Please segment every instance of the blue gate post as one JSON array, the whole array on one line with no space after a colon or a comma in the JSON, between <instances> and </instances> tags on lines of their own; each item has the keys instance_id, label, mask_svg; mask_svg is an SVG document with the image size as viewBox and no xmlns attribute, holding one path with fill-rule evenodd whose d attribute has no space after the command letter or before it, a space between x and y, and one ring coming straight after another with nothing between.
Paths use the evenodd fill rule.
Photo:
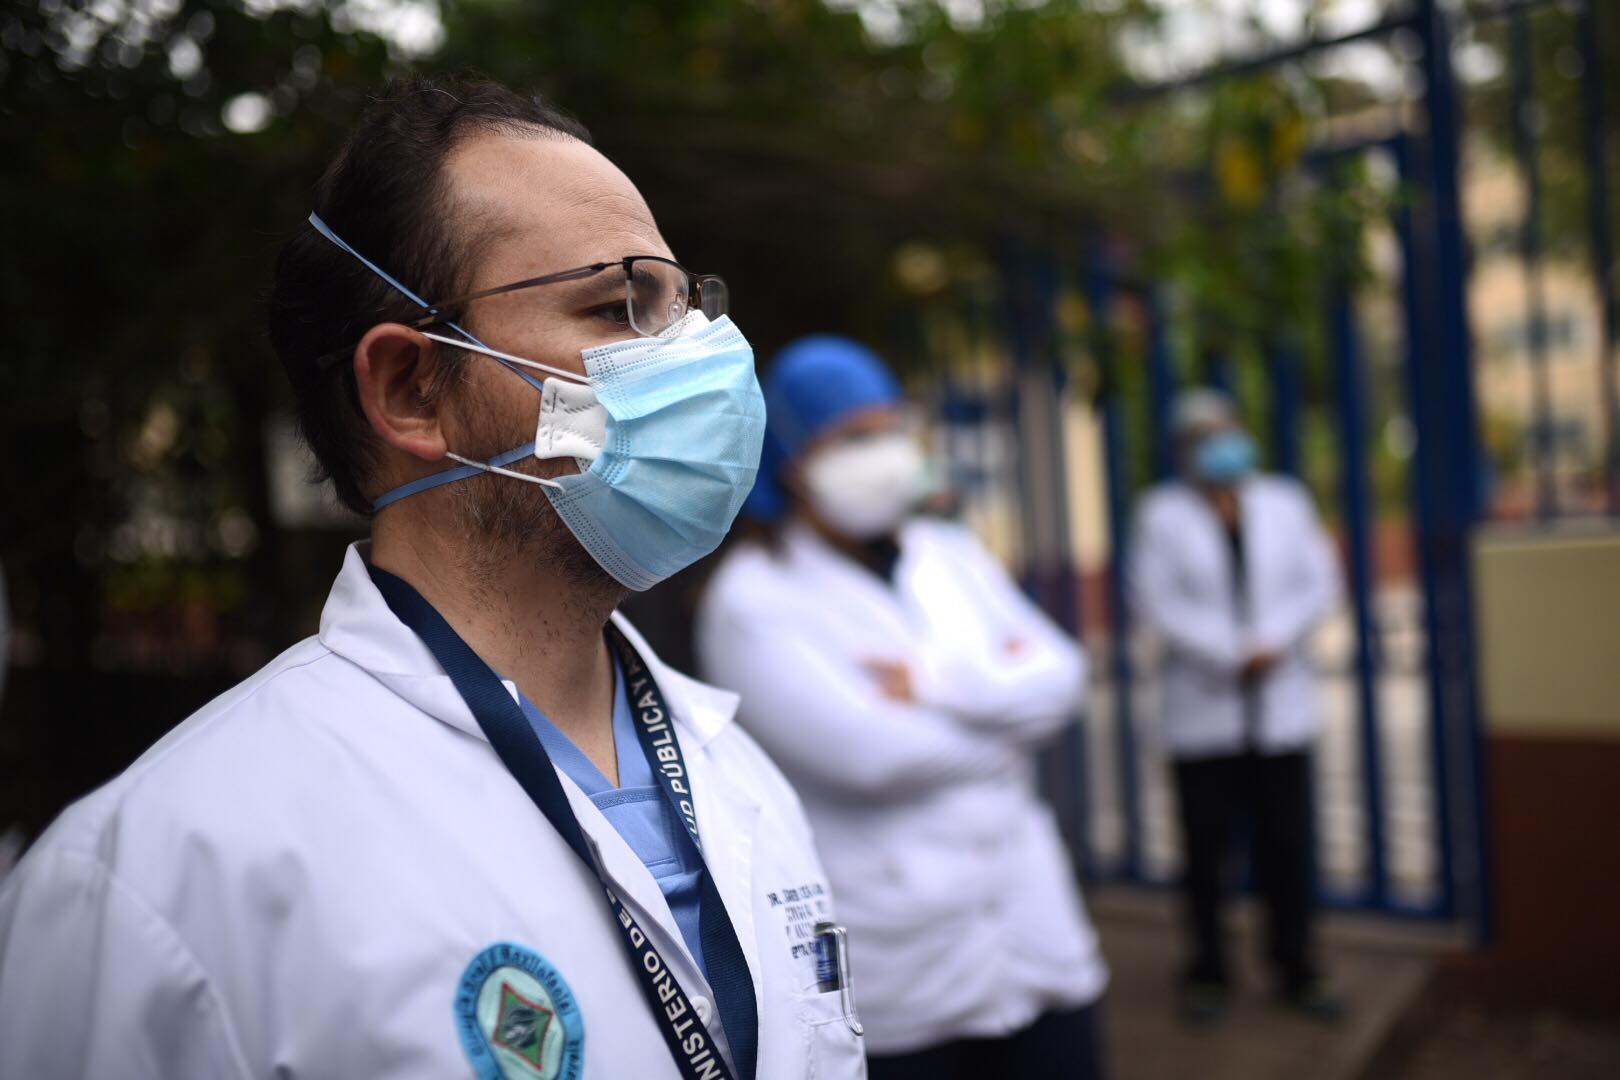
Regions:
<instances>
[{"instance_id":1,"label":"blue gate post","mask_svg":"<svg viewBox=\"0 0 1620 1080\"><path fill-rule=\"evenodd\" d=\"M1415 10L1422 48L1428 126L1425 217L1433 247L1434 327L1430 349L1415 358L1414 406L1418 436L1421 467L1432 469L1426 489L1433 509L1421 545L1426 573L1432 577L1434 637L1429 642L1428 659L1450 783L1445 795L1453 804L1451 848L1455 909L1485 940L1491 933L1488 859L1483 802L1484 766L1477 697L1471 587L1471 534L1480 517L1482 479L1467 307L1467 272L1459 183L1459 116L1451 67L1448 19L1435 0L1420 0Z\"/></svg>"},{"instance_id":2,"label":"blue gate post","mask_svg":"<svg viewBox=\"0 0 1620 1080\"><path fill-rule=\"evenodd\" d=\"M1605 420L1601 473L1606 507L1611 514L1620 514L1620 405L1615 384L1620 356L1620 308L1616 298L1608 187L1608 143L1610 135L1605 119L1602 57L1595 0L1581 0L1577 28L1582 59L1583 139L1588 185L1589 246L1601 314L1601 337L1598 367L1600 400Z\"/></svg>"},{"instance_id":3,"label":"blue gate post","mask_svg":"<svg viewBox=\"0 0 1620 1080\"><path fill-rule=\"evenodd\" d=\"M1363 781L1363 797L1366 810L1364 832L1368 855L1365 903L1373 908L1383 908L1389 896L1384 844L1384 806L1376 676L1377 658L1377 627L1371 601L1376 578L1370 534L1373 521L1368 485L1365 392L1353 302L1344 282L1332 285L1328 313L1336 403L1342 502L1345 514L1351 596L1355 627L1355 655Z\"/></svg>"},{"instance_id":4,"label":"blue gate post","mask_svg":"<svg viewBox=\"0 0 1620 1080\"><path fill-rule=\"evenodd\" d=\"M1152 474L1155 481L1167 480L1177 469L1176 454L1171 427L1171 414L1176 387L1176 381L1165 317L1162 286L1150 285L1144 293L1144 303L1147 325L1148 394L1151 420L1152 456Z\"/></svg>"},{"instance_id":5,"label":"blue gate post","mask_svg":"<svg viewBox=\"0 0 1620 1080\"><path fill-rule=\"evenodd\" d=\"M1444 694L1438 682L1439 602L1428 539L1436 531L1431 489L1444 483L1439 447L1426 447L1421 436L1415 442L1407 494L1417 539L1423 606L1430 744L1438 870L1437 877L1438 894L1432 906L1435 914L1450 918L1454 911L1452 803L1449 760L1442 722ZM1401 256L1401 290L1405 354L1402 366L1408 408L1416 425L1420 403L1429 395L1420 385L1424 380L1424 359L1433 349L1432 313L1429 303L1433 290L1427 278L1429 248L1418 235L1416 216L1408 198L1398 201L1392 216ZM1420 178L1420 168L1408 137L1396 137L1391 146L1403 190L1415 191Z\"/></svg>"},{"instance_id":6,"label":"blue gate post","mask_svg":"<svg viewBox=\"0 0 1620 1080\"><path fill-rule=\"evenodd\" d=\"M1236 389L1232 363L1230 357L1223 351L1208 349L1203 352L1203 369L1202 376L1204 384L1236 399Z\"/></svg>"},{"instance_id":7,"label":"blue gate post","mask_svg":"<svg viewBox=\"0 0 1620 1080\"><path fill-rule=\"evenodd\" d=\"M1107 257L1098 245L1092 245L1085 258L1085 293L1097 363L1102 375L1102 424L1110 548L1108 591L1111 639L1110 655L1123 808L1126 827L1126 870L1132 880L1144 879L1139 792L1139 765L1135 741L1134 674L1131 653L1131 620L1124 591L1129 530L1121 390L1111 328L1114 286Z\"/></svg>"},{"instance_id":8,"label":"blue gate post","mask_svg":"<svg viewBox=\"0 0 1620 1080\"><path fill-rule=\"evenodd\" d=\"M1012 363L1012 372L1004 394L998 394L996 413L1014 437L1016 455L1012 475L1017 486L1016 501L1019 508L1022 539L1022 572L1026 591L1045 608L1049 603L1043 579L1034 495L1036 491L1030 473L1030 455L1025 452L1022 439L1024 402L1020 391L1023 374L1033 363L1036 333L1028 323L1034 316L1027 294L1029 286L1025 276L1026 258L1019 249L1008 247L1002 252L1003 324Z\"/></svg>"},{"instance_id":9,"label":"blue gate post","mask_svg":"<svg viewBox=\"0 0 1620 1080\"><path fill-rule=\"evenodd\" d=\"M1301 405L1300 359L1297 347L1292 342L1276 341L1269 344L1266 357L1270 386L1270 427L1273 469L1294 476L1300 475L1300 448L1299 417Z\"/></svg>"},{"instance_id":10,"label":"blue gate post","mask_svg":"<svg viewBox=\"0 0 1620 1080\"><path fill-rule=\"evenodd\" d=\"M1067 382L1055 345L1053 328L1058 275L1050 257L1019 251L1003 262L1008 284L1007 322L1014 363L1013 407L1016 412L1026 543L1030 592L1058 624L1075 637L1080 638L1079 589L1070 537L1063 404ZM1089 875L1092 865L1083 738L1078 724L1072 724L1043 762L1048 792L1084 872ZM1025 379L1050 380L1050 392L1024 396ZM1044 447L1030 445L1043 432L1046 438ZM1037 498L1046 506L1045 514L1037 513Z\"/></svg>"}]
</instances>

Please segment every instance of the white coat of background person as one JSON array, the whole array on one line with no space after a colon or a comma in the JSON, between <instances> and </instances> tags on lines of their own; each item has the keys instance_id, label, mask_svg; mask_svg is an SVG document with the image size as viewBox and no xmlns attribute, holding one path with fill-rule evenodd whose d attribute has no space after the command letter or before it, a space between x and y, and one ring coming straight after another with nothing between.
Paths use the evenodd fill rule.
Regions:
<instances>
[{"instance_id":1,"label":"white coat of background person","mask_svg":"<svg viewBox=\"0 0 1620 1080\"><path fill-rule=\"evenodd\" d=\"M775 358L764 378L770 420L760 478L743 515L768 524L727 550L699 605L697 647L704 677L741 694L740 719L795 784L809 814L853 947L856 990L875 1080L890 1076L1092 1077L1101 1073L1096 1007L1109 977L1051 812L1035 791L1034 754L1078 716L1086 667L1080 647L1032 604L970 533L952 522L912 515L922 488L922 451L902 426L899 387L880 359L854 341L820 334L792 344Z\"/></svg>"},{"instance_id":2,"label":"white coat of background person","mask_svg":"<svg viewBox=\"0 0 1620 1080\"><path fill-rule=\"evenodd\" d=\"M1340 1009L1322 986L1311 950L1313 898L1310 755L1319 724L1318 683L1308 650L1311 632L1336 606L1342 593L1337 558L1305 487L1292 478L1255 472L1255 444L1240 427L1233 401L1215 390L1194 389L1177 399L1171 420L1182 474L1144 495L1130 536L1129 583L1135 616L1161 639L1162 742L1174 766L1185 858L1184 882L1191 956L1183 976L1181 1010L1190 1023L1211 1023L1224 1016L1230 979L1219 919L1235 818L1247 813L1254 821L1252 850L1268 912L1268 947L1283 999L1319 1018L1332 1019Z\"/></svg>"},{"instance_id":3,"label":"white coat of background person","mask_svg":"<svg viewBox=\"0 0 1620 1080\"><path fill-rule=\"evenodd\" d=\"M706 283L675 264L639 191L564 113L492 82L426 77L392 84L374 99L315 192L316 217L283 248L270 309L271 336L294 387L307 439L348 505L374 511L370 541L349 547L317 632L179 725L116 779L63 812L0 888L0 1075L8 1078L534 1080L861 1078L865 1065L829 889L797 797L733 717L735 697L668 670L614 609L622 597L695 561L719 542L752 484L764 423L752 352Z\"/></svg>"}]
</instances>

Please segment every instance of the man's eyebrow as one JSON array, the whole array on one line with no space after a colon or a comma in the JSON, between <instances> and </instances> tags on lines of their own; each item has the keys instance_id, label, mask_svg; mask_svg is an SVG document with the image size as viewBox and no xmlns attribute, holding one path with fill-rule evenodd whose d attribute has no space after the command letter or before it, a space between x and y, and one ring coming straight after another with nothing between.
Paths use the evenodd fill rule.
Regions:
<instances>
[{"instance_id":1,"label":"man's eyebrow","mask_svg":"<svg viewBox=\"0 0 1620 1080\"><path fill-rule=\"evenodd\" d=\"M623 275L621 267L614 263L597 274L545 287L564 290L567 295L578 297L611 292L623 293Z\"/></svg>"}]
</instances>

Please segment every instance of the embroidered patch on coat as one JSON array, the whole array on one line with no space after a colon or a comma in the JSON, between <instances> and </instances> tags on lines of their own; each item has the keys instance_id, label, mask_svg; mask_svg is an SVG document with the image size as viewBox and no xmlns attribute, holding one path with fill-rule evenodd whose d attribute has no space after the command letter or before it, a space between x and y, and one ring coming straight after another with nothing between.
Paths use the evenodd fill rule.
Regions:
<instances>
[{"instance_id":1,"label":"embroidered patch on coat","mask_svg":"<svg viewBox=\"0 0 1620 1080\"><path fill-rule=\"evenodd\" d=\"M480 1080L578 1080L584 1068L584 1025L573 992L556 968L532 949L510 943L496 943L477 954L463 972L454 1000L457 1027L464 1049Z\"/></svg>"}]
</instances>

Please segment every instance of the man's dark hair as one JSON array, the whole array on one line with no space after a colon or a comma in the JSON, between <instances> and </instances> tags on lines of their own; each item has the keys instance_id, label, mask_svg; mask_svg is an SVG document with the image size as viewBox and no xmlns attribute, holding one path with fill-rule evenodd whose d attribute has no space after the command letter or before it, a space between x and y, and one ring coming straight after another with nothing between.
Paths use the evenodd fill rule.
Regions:
<instances>
[{"instance_id":1,"label":"man's dark hair","mask_svg":"<svg viewBox=\"0 0 1620 1080\"><path fill-rule=\"evenodd\" d=\"M313 209L338 236L430 304L462 293L477 246L476 230L456 219L443 166L466 137L488 130L515 135L556 134L591 141L583 125L539 97L523 95L494 82L462 78L416 77L390 82L372 102L315 188ZM362 488L375 459L376 441L361 410L351 362L353 348L370 327L386 321L412 322L427 313L307 224L285 245L278 259L269 310L270 338L293 386L300 429L316 459L317 480L330 479L341 504L362 514L371 512Z\"/></svg>"}]
</instances>

